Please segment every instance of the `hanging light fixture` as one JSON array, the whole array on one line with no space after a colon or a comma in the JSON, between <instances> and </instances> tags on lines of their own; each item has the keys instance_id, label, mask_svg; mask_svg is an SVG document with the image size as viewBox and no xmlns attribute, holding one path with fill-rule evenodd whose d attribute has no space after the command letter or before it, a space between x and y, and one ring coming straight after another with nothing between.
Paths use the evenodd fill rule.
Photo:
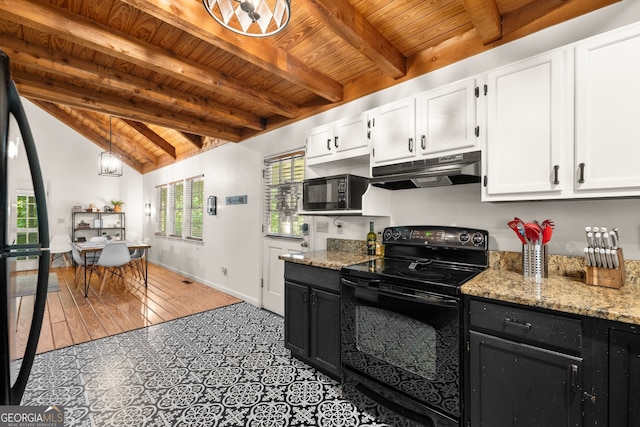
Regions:
<instances>
[{"instance_id":1,"label":"hanging light fixture","mask_svg":"<svg viewBox=\"0 0 640 427\"><path fill-rule=\"evenodd\" d=\"M122 176L123 172L123 166L122 157L118 154L112 152L112 116L110 116L109 127L109 152L103 152L99 154L99 175L104 176L110 176L117 177Z\"/></svg>"},{"instance_id":2,"label":"hanging light fixture","mask_svg":"<svg viewBox=\"0 0 640 427\"><path fill-rule=\"evenodd\" d=\"M215 20L226 28L238 34L254 37L264 37L273 35L284 29L288 23L290 18L290 0L203 0L203 4L208 12Z\"/></svg>"}]
</instances>

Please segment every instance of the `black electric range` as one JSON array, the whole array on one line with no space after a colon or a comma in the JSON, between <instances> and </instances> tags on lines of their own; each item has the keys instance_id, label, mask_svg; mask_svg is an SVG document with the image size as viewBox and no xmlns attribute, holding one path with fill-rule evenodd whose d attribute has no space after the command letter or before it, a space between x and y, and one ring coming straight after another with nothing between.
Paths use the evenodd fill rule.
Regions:
<instances>
[{"instance_id":1,"label":"black electric range","mask_svg":"<svg viewBox=\"0 0 640 427\"><path fill-rule=\"evenodd\" d=\"M376 260L345 267L341 270L344 275L367 280L381 280L401 283L404 287L453 295L460 295L460 286L487 268L488 264L488 232L484 230L456 227L436 226L397 226L385 228L383 235L383 243L385 247L385 254L383 259Z\"/></svg>"}]
</instances>

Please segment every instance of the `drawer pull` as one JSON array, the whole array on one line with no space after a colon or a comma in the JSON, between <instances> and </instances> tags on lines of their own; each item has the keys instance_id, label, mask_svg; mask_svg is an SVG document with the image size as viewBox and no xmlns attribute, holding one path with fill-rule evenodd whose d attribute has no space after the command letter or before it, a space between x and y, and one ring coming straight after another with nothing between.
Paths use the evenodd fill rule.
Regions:
<instances>
[{"instance_id":1,"label":"drawer pull","mask_svg":"<svg viewBox=\"0 0 640 427\"><path fill-rule=\"evenodd\" d=\"M509 318L505 318L503 323L507 326L512 326L524 329L526 330L530 330L532 326L531 323L525 322L523 322Z\"/></svg>"}]
</instances>

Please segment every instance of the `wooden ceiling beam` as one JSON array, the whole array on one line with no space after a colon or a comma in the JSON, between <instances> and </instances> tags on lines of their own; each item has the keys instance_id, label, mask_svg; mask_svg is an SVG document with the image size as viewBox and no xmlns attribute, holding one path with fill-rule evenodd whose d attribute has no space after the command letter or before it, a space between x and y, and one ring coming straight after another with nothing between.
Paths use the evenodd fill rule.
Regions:
<instances>
[{"instance_id":1,"label":"wooden ceiling beam","mask_svg":"<svg viewBox=\"0 0 640 427\"><path fill-rule=\"evenodd\" d=\"M121 0L133 7L162 21L169 22L174 26L191 35L267 71L273 73L290 82L304 88L329 101L334 102L342 100L343 88L339 83L322 74L290 55L282 49L278 49L267 39L255 38L249 39L245 36L241 36L225 29L214 21L206 11L201 2L178 2L170 0ZM297 7L300 2L296 2L292 7Z\"/></svg>"},{"instance_id":2,"label":"wooden ceiling beam","mask_svg":"<svg viewBox=\"0 0 640 427\"><path fill-rule=\"evenodd\" d=\"M101 133L93 129L82 124L77 118L70 114L59 106L53 103L35 99L30 100L57 119L63 122L107 152L110 148L109 139L104 137ZM117 146L113 150L113 144L111 144L112 151L122 156L124 163L141 174L143 171L143 164L126 153L119 150ZM95 120L87 115L84 119L95 123L98 128L103 126L95 122Z\"/></svg>"},{"instance_id":3,"label":"wooden ceiling beam","mask_svg":"<svg viewBox=\"0 0 640 427\"><path fill-rule=\"evenodd\" d=\"M122 97L115 94L104 94L94 95L81 88L60 82L49 81L27 73L13 70L12 76L22 95L50 102L64 104L81 109L116 115L121 117L183 131L225 139L234 142L240 142L239 130L220 125L210 124L203 119L185 115L179 116L172 112L153 106L130 100L126 103L122 103Z\"/></svg>"},{"instance_id":4,"label":"wooden ceiling beam","mask_svg":"<svg viewBox=\"0 0 640 427\"><path fill-rule=\"evenodd\" d=\"M182 136L195 146L200 149L202 149L204 144L203 141L203 137L191 133L185 132L181 132Z\"/></svg>"},{"instance_id":5,"label":"wooden ceiling beam","mask_svg":"<svg viewBox=\"0 0 640 427\"><path fill-rule=\"evenodd\" d=\"M501 16L495 0L461 0L476 30L478 36L484 45L494 42L502 37L502 29Z\"/></svg>"},{"instance_id":6,"label":"wooden ceiling beam","mask_svg":"<svg viewBox=\"0 0 640 427\"><path fill-rule=\"evenodd\" d=\"M5 18L49 34L53 34L82 46L128 62L143 65L152 70L230 97L243 98L277 114L292 118L298 116L298 106L281 96L261 90L229 77L222 73L178 57L169 55L164 49L116 32L105 26L62 8L39 2L17 2L10 0L0 0L0 8Z\"/></svg>"},{"instance_id":7,"label":"wooden ceiling beam","mask_svg":"<svg viewBox=\"0 0 640 427\"><path fill-rule=\"evenodd\" d=\"M89 84L110 90L119 90L140 96L162 105L169 109L177 109L190 111L194 114L201 115L205 112L211 119L233 126L244 127L255 130L265 130L264 120L255 115L217 103L201 97L185 97L183 92L111 69L92 63L68 56L63 56L48 49L7 36L0 35L0 45L5 53L10 57L12 65L21 65L41 70L45 69L48 73L79 80Z\"/></svg>"},{"instance_id":8,"label":"wooden ceiling beam","mask_svg":"<svg viewBox=\"0 0 640 427\"><path fill-rule=\"evenodd\" d=\"M313 16L352 46L393 79L397 79L406 75L407 62L405 56L399 51L363 16L347 1L341 0L306 0L297 4L304 3Z\"/></svg>"},{"instance_id":9,"label":"wooden ceiling beam","mask_svg":"<svg viewBox=\"0 0 640 427\"><path fill-rule=\"evenodd\" d=\"M177 159L175 147L168 142L163 138L144 124L139 122L128 119L122 119L125 123L147 139L152 143L174 159Z\"/></svg>"}]
</instances>

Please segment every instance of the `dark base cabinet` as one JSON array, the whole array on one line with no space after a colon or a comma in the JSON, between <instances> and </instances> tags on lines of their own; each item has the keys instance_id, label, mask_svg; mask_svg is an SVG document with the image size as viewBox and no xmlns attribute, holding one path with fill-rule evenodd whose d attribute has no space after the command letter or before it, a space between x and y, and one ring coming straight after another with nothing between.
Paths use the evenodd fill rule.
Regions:
<instances>
[{"instance_id":1,"label":"dark base cabinet","mask_svg":"<svg viewBox=\"0 0 640 427\"><path fill-rule=\"evenodd\" d=\"M468 425L491 427L503 426L578 427L583 425L583 325L580 319L555 315L513 306L484 301L472 300L468 303L469 324L468 351L469 387Z\"/></svg>"},{"instance_id":2,"label":"dark base cabinet","mask_svg":"<svg viewBox=\"0 0 640 427\"><path fill-rule=\"evenodd\" d=\"M339 271L293 263L285 261L285 346L295 356L306 362L335 379L340 379L340 292Z\"/></svg>"},{"instance_id":3,"label":"dark base cabinet","mask_svg":"<svg viewBox=\"0 0 640 427\"><path fill-rule=\"evenodd\" d=\"M471 417L473 426L582 426L581 384L582 359L539 348L471 331L470 335L471 367Z\"/></svg>"},{"instance_id":4,"label":"dark base cabinet","mask_svg":"<svg viewBox=\"0 0 640 427\"><path fill-rule=\"evenodd\" d=\"M640 426L640 326L622 325L617 327L612 327L609 332L609 426Z\"/></svg>"}]
</instances>

